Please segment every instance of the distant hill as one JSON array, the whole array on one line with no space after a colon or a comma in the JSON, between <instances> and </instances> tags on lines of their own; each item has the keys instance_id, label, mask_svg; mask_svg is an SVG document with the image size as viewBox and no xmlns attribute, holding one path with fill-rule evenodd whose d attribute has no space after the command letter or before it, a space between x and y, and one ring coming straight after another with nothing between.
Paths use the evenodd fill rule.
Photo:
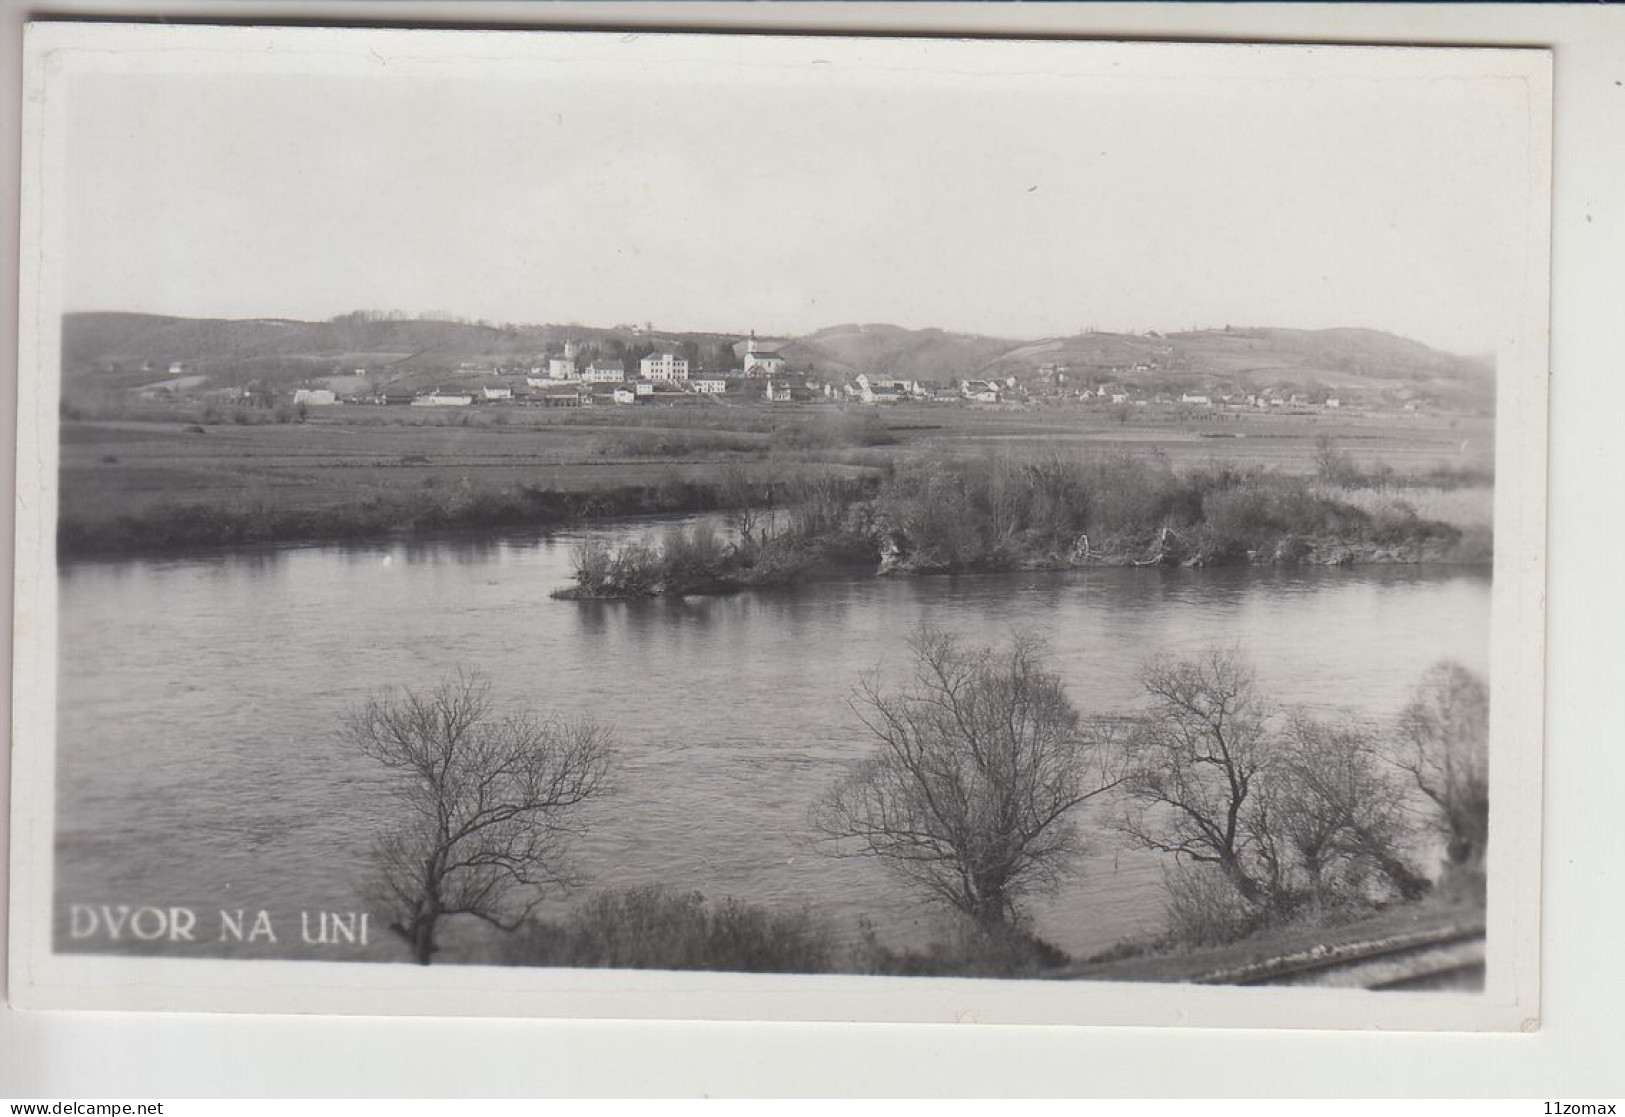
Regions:
<instances>
[{"instance_id":1,"label":"distant hill","mask_svg":"<svg viewBox=\"0 0 1625 1117\"><path fill-rule=\"evenodd\" d=\"M890 378L947 382L980 376L993 360L1019 343L1011 340L951 333L937 329L912 330L885 324L849 325L830 327L788 343L780 349L792 367L803 366L826 375L851 376L861 372Z\"/></svg>"},{"instance_id":2,"label":"distant hill","mask_svg":"<svg viewBox=\"0 0 1625 1117\"><path fill-rule=\"evenodd\" d=\"M160 377L174 364L206 377L213 386L233 386L261 380L276 383L300 381L365 366L379 374L378 384L434 378L469 363L513 366L539 362L571 340L586 354L634 358L658 349L681 350L708 366L722 366L724 349L737 339L732 335L688 334L570 325L507 325L355 314L321 322L274 319L196 319L113 312L89 312L64 315L62 342L64 384L129 384Z\"/></svg>"},{"instance_id":3,"label":"distant hill","mask_svg":"<svg viewBox=\"0 0 1625 1117\"><path fill-rule=\"evenodd\" d=\"M1493 400L1493 367L1487 361L1444 353L1412 340L1368 329L1233 328L1163 334L1090 333L1039 340L1007 339L881 324L847 324L772 342L792 370L839 380L862 374L945 384L970 378L1009 377L1030 385L1063 370L1067 383L1078 387L1119 382L1158 391L1194 389L1246 392L1272 388L1334 393L1423 394L1473 407ZM469 364L518 365L539 361L571 339L591 352L631 359L660 347L681 350L710 371L718 371L744 351L740 335L572 325L501 325L357 313L321 323L274 319L217 320L100 312L68 314L63 320L63 381L121 388L162 375L175 363L221 387L261 380L286 384L366 365L378 384L429 382Z\"/></svg>"}]
</instances>

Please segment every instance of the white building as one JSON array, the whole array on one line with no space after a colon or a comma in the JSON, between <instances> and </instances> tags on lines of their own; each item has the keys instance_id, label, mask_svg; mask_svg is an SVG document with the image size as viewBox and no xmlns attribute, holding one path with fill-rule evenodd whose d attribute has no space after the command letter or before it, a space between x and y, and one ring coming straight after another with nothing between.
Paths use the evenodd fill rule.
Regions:
<instances>
[{"instance_id":1,"label":"white building","mask_svg":"<svg viewBox=\"0 0 1625 1117\"><path fill-rule=\"evenodd\" d=\"M473 397L465 394L447 393L434 391L412 399L412 406L467 406L472 404Z\"/></svg>"},{"instance_id":2,"label":"white building","mask_svg":"<svg viewBox=\"0 0 1625 1117\"><path fill-rule=\"evenodd\" d=\"M505 385L484 385L481 389L483 399L488 401L503 400L511 400L514 396L511 388Z\"/></svg>"},{"instance_id":3,"label":"white building","mask_svg":"<svg viewBox=\"0 0 1625 1117\"><path fill-rule=\"evenodd\" d=\"M643 358L640 363L641 375L643 379L655 381L689 380L689 363L684 357L668 351L662 351Z\"/></svg>"},{"instance_id":4,"label":"white building","mask_svg":"<svg viewBox=\"0 0 1625 1117\"><path fill-rule=\"evenodd\" d=\"M880 378L871 378L866 374L861 374L855 379L859 390L859 397L864 403L901 402L919 393L918 382Z\"/></svg>"},{"instance_id":5,"label":"white building","mask_svg":"<svg viewBox=\"0 0 1625 1117\"><path fill-rule=\"evenodd\" d=\"M572 340L565 343L563 356L550 358L548 364L548 378L552 380L573 380L578 379L576 364L576 349Z\"/></svg>"},{"instance_id":6,"label":"white building","mask_svg":"<svg viewBox=\"0 0 1625 1117\"><path fill-rule=\"evenodd\" d=\"M600 358L592 362L581 374L581 380L590 383L620 383L626 380L624 362L618 359L606 359Z\"/></svg>"},{"instance_id":7,"label":"white building","mask_svg":"<svg viewBox=\"0 0 1625 1117\"><path fill-rule=\"evenodd\" d=\"M785 362L781 355L775 351L759 347L753 331L747 342L742 371L744 375L770 378L781 374L784 368Z\"/></svg>"},{"instance_id":8,"label":"white building","mask_svg":"<svg viewBox=\"0 0 1625 1117\"><path fill-rule=\"evenodd\" d=\"M632 389L623 386L614 389L612 395L613 401L619 405L630 405L636 403L637 399L637 393Z\"/></svg>"},{"instance_id":9,"label":"white building","mask_svg":"<svg viewBox=\"0 0 1625 1117\"><path fill-rule=\"evenodd\" d=\"M690 381L689 385L692 391L703 394L723 394L726 390L726 381L718 378L701 378Z\"/></svg>"},{"instance_id":10,"label":"white building","mask_svg":"<svg viewBox=\"0 0 1625 1117\"><path fill-rule=\"evenodd\" d=\"M312 406L325 406L336 405L338 401L334 391L326 389L302 389L297 389L294 395L294 403Z\"/></svg>"}]
</instances>

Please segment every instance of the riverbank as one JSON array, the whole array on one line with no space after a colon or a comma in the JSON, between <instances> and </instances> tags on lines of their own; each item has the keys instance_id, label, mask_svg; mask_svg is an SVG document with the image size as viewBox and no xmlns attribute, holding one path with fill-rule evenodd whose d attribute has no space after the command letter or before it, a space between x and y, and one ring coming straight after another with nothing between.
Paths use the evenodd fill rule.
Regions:
<instances>
[{"instance_id":1,"label":"riverbank","mask_svg":"<svg viewBox=\"0 0 1625 1117\"><path fill-rule=\"evenodd\" d=\"M558 491L528 486L376 495L322 508L285 507L257 495L232 503L176 499L156 502L130 512L107 511L86 515L81 510L64 511L58 521L58 560L125 557L254 545L360 541L401 536L423 536L457 532L504 533L556 529L582 523L641 516L682 515L715 510L720 502L716 484L675 479L656 485L627 485L588 491Z\"/></svg>"},{"instance_id":2,"label":"riverbank","mask_svg":"<svg viewBox=\"0 0 1625 1117\"><path fill-rule=\"evenodd\" d=\"M1261 931L1238 941L1211 948L1178 950L1147 942L1128 942L1089 960L1069 964L1049 976L1076 980L1227 984L1272 984L1291 979L1335 983L1334 972L1378 958L1461 941L1481 940L1486 926L1483 905L1432 898L1396 906L1380 913L1339 922L1307 921Z\"/></svg>"}]
</instances>

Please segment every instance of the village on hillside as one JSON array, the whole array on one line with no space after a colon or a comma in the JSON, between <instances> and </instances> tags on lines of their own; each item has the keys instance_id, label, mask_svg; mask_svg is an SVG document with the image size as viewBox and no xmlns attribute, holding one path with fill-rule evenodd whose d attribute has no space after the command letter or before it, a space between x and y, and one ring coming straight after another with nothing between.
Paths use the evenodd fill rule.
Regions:
<instances>
[{"instance_id":1,"label":"village on hillside","mask_svg":"<svg viewBox=\"0 0 1625 1117\"><path fill-rule=\"evenodd\" d=\"M850 403L877 406L913 403L1007 409L1065 405L1099 409L1125 419L1136 409L1175 411L1196 417L1268 411L1302 414L1336 410L1393 413L1459 409L1457 401L1430 393L1424 381L1350 388L1285 369L1273 381L1266 367L1228 376L1225 368L1198 368L1157 333L1131 338L1141 346L1127 360L1118 352L1072 361L1048 359L1044 345L1030 346L962 375L899 375L882 356L866 371L831 370L829 362L787 355L797 344L747 337L712 345L653 337L642 327L628 327L634 344L592 336L565 339L527 357L449 359L427 368L388 360L336 360L290 384L286 378L229 382L213 374L212 361L144 358L134 366L105 364L99 372L149 372L158 378L135 386L137 399L154 403L208 400L257 406L293 405L302 409L358 405L399 405L426 408L498 407L607 408L661 405Z\"/></svg>"}]
</instances>

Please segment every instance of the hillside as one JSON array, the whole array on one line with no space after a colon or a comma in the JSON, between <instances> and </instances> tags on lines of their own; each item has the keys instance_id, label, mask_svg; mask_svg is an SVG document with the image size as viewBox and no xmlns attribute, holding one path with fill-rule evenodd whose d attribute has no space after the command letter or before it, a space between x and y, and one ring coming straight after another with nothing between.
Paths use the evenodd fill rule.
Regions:
<instances>
[{"instance_id":1,"label":"hillside","mask_svg":"<svg viewBox=\"0 0 1625 1117\"><path fill-rule=\"evenodd\" d=\"M861 372L884 377L937 381L942 383L979 376L1000 356L1021 343L1015 341L951 333L936 329L911 330L889 324L833 326L786 344L781 350L793 368L800 365L828 376L852 376Z\"/></svg>"},{"instance_id":2,"label":"hillside","mask_svg":"<svg viewBox=\"0 0 1625 1117\"><path fill-rule=\"evenodd\" d=\"M1488 362L1443 353L1415 341L1368 329L1233 328L1164 334L1091 333L1039 340L1007 339L881 324L833 326L802 337L772 340L792 371L842 381L864 372L872 376L948 384L971 378L1010 377L1029 385L1050 381L1059 369L1068 388L1120 383L1145 391L1361 393L1403 398L1418 393L1463 407L1485 407L1493 403L1494 373ZM366 365L375 375L374 384L421 385L470 367L521 366L537 363L571 339L590 353L632 359L660 347L680 350L707 372L736 367L744 346L739 335L651 331L638 328L475 323L356 313L320 323L275 319L217 320L102 312L69 314L63 320L63 370L65 386L119 391L161 379L173 365L215 387L298 383Z\"/></svg>"},{"instance_id":3,"label":"hillside","mask_svg":"<svg viewBox=\"0 0 1625 1117\"><path fill-rule=\"evenodd\" d=\"M159 381L173 365L206 378L211 387L232 387L257 382L284 385L367 367L378 375L377 384L431 382L464 366L523 366L538 363L573 340L587 357L600 354L631 359L658 348L686 350L693 359L712 365L724 364L719 354L735 340L728 335L651 332L630 327L605 328L573 325L502 325L357 313L322 322L275 319L196 319L114 312L88 312L64 315L62 342L64 384L70 387L124 389Z\"/></svg>"}]
</instances>

